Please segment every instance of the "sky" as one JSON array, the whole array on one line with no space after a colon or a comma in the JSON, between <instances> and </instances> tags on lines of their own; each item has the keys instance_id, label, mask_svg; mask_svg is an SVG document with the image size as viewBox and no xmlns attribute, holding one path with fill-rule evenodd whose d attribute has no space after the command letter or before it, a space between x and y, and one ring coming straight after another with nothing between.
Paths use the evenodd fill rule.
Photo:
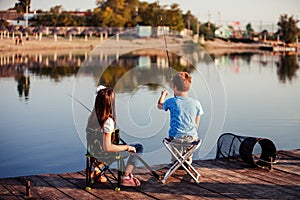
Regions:
<instances>
[{"instance_id":1,"label":"sky","mask_svg":"<svg viewBox=\"0 0 300 200\"><path fill-rule=\"evenodd\" d=\"M197 17L200 22L205 22L209 20L217 25L222 24L229 25L234 21L240 21L242 25L244 23L258 24L277 24L279 17L283 14L293 15L295 19L300 19L300 0L160 0L159 5L170 5L174 3L178 4L184 13L189 10ZM96 6L96 0L31 0L31 10L36 10L38 9L47 10L57 5L61 5L64 10L77 10L84 11L88 9L93 10ZM0 0L0 10L4 10L13 7L17 0ZM151 3L158 1L156 0L139 0Z\"/></svg>"}]
</instances>

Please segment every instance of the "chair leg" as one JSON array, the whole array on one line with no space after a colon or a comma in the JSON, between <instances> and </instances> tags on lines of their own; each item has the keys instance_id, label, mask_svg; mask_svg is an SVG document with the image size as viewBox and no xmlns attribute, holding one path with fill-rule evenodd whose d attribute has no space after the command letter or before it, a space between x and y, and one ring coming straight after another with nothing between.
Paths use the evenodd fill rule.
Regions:
<instances>
[{"instance_id":1,"label":"chair leg","mask_svg":"<svg viewBox=\"0 0 300 200\"><path fill-rule=\"evenodd\" d=\"M115 189L116 191L120 191L120 187L121 181L122 169L123 171L122 166L123 164L121 160L118 160L117 164L118 166L118 172L117 183L117 187Z\"/></svg>"},{"instance_id":2,"label":"chair leg","mask_svg":"<svg viewBox=\"0 0 300 200\"><path fill-rule=\"evenodd\" d=\"M165 183L168 178L181 166L185 169L185 170L193 179L196 183L199 183L200 174L191 164L187 162L187 158L189 158L193 153L199 145L193 145L184 153L179 152L177 148L173 147L172 145L167 142L163 141L164 144L168 150L175 158L177 160L166 173L163 179L162 178L162 183ZM186 164L187 166L183 165Z\"/></svg>"},{"instance_id":3,"label":"chair leg","mask_svg":"<svg viewBox=\"0 0 300 200\"><path fill-rule=\"evenodd\" d=\"M180 162L178 161L176 161L174 165L171 166L171 167L166 173L161 181L164 185L165 184L167 179L180 167Z\"/></svg>"},{"instance_id":4,"label":"chair leg","mask_svg":"<svg viewBox=\"0 0 300 200\"><path fill-rule=\"evenodd\" d=\"M91 181L91 168L90 170L91 166L91 160L89 155L87 153L86 158L86 183L85 188L86 190L90 190L91 189L90 185Z\"/></svg>"},{"instance_id":5,"label":"chair leg","mask_svg":"<svg viewBox=\"0 0 300 200\"><path fill-rule=\"evenodd\" d=\"M194 146L188 150L185 154L181 155L179 155L180 159L184 162L181 164L187 173L193 178L195 182L199 183L200 174L189 162L188 163L186 159L190 157L195 150L196 148L196 146ZM187 167L184 165L182 164L184 163L188 166L188 167ZM189 167L192 170L189 170L188 168ZM193 171L195 174L195 175L192 173Z\"/></svg>"}]
</instances>

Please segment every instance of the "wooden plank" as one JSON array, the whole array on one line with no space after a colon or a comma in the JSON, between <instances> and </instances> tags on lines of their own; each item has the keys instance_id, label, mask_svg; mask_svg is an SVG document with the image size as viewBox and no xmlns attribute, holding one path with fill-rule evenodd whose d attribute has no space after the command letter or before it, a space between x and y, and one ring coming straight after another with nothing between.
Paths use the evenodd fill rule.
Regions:
<instances>
[{"instance_id":1,"label":"wooden plank","mask_svg":"<svg viewBox=\"0 0 300 200\"><path fill-rule=\"evenodd\" d=\"M298 180L300 179L300 169L299 171L300 163L300 158L297 157L296 158L294 153L280 151L282 152L280 153L279 154L280 157L278 163L277 163L272 167L275 169L283 171L290 174L296 175Z\"/></svg>"},{"instance_id":2,"label":"wooden plank","mask_svg":"<svg viewBox=\"0 0 300 200\"><path fill-rule=\"evenodd\" d=\"M297 180L294 175L283 172L282 171L274 170L269 171L264 169L258 168L250 168L247 170L239 170L238 173L243 174L243 175L258 179L258 181L269 183L278 186L277 190L298 196L300 193L300 187L299 177L297 182L296 180ZM232 162L230 162L226 163L227 168L235 164L233 160ZM225 164L224 165L225 168Z\"/></svg>"},{"instance_id":3,"label":"wooden plank","mask_svg":"<svg viewBox=\"0 0 300 200\"><path fill-rule=\"evenodd\" d=\"M229 198L247 198L245 199L254 198L261 198L261 195L255 193L251 194L252 193L242 192L246 188L242 186L244 185L242 184L237 184L234 178L223 173L210 168L211 167L201 167L202 177L200 185L205 188L220 194Z\"/></svg>"},{"instance_id":4,"label":"wooden plank","mask_svg":"<svg viewBox=\"0 0 300 200\"><path fill-rule=\"evenodd\" d=\"M60 176L55 174L51 174L49 175L45 175L41 176L42 179L50 185L60 191L66 195L66 197L73 199L88 199L92 196L88 193L82 188L77 187L77 185L73 184L69 181L66 179L70 179L73 178L69 176L65 177Z\"/></svg>"},{"instance_id":5,"label":"wooden plank","mask_svg":"<svg viewBox=\"0 0 300 200\"><path fill-rule=\"evenodd\" d=\"M206 181L208 180L203 181L203 178L200 184L195 183L185 171L181 170L177 170L169 179L168 177L167 183L164 185L167 185L172 188L179 188L183 191L179 191L183 194L191 194L186 198L190 198L192 194L194 198L195 197L198 198L200 197L204 199L233 199L227 195L222 194L218 191L213 190L211 187L206 185ZM168 170L166 169L162 170L158 170L163 174Z\"/></svg>"},{"instance_id":6,"label":"wooden plank","mask_svg":"<svg viewBox=\"0 0 300 200\"><path fill-rule=\"evenodd\" d=\"M298 150L284 151L283 150L277 151L277 152L279 156L283 156L281 155L288 156L294 158L300 159L300 149L296 149Z\"/></svg>"},{"instance_id":7,"label":"wooden plank","mask_svg":"<svg viewBox=\"0 0 300 200\"><path fill-rule=\"evenodd\" d=\"M214 169L214 173L218 172L226 174L226 177L224 174L222 177L224 180L229 181L227 184L231 184L235 187L240 189L243 191L248 191L246 192L253 195L257 195L257 197L264 198L275 198L279 193L284 194L284 199L289 199L298 197L298 192L293 189L293 190L288 187L284 185L280 185L277 183L271 183L261 179L259 180L255 177L251 176L253 170L249 169L243 170L231 170L227 168L229 166L225 165L224 165L222 169ZM210 167L213 165L218 165L220 166L221 164L217 162L213 163L210 163L206 162L201 164L203 165L201 166ZM276 193L273 192L276 191Z\"/></svg>"},{"instance_id":8,"label":"wooden plank","mask_svg":"<svg viewBox=\"0 0 300 200\"><path fill-rule=\"evenodd\" d=\"M15 179L19 181L23 186L24 184L24 188L26 191L26 181L30 181L30 197L32 198L41 199L45 199L43 198L44 196L39 193L36 192L36 190L32 190L32 184L30 180L31 179L32 179L31 175L30 178L26 177L27 176L23 176L21 177L16 177Z\"/></svg>"},{"instance_id":9,"label":"wooden plank","mask_svg":"<svg viewBox=\"0 0 300 200\"><path fill-rule=\"evenodd\" d=\"M71 198L67 196L62 192L56 188L53 187L43 179L44 178L42 177L46 175L37 175L33 176L29 176L25 178L28 180L30 180L31 184L31 191L33 198L38 199L47 199L51 200L58 199L71 199Z\"/></svg>"},{"instance_id":10,"label":"wooden plank","mask_svg":"<svg viewBox=\"0 0 300 200\"><path fill-rule=\"evenodd\" d=\"M13 178L8 178L4 179L0 179L0 184L6 188L10 193L10 194L14 196L18 199L24 199L25 197L25 186L20 183L20 182Z\"/></svg>"},{"instance_id":11,"label":"wooden plank","mask_svg":"<svg viewBox=\"0 0 300 200\"><path fill-rule=\"evenodd\" d=\"M134 189L132 188L126 187L128 188L121 188L121 191L118 192L114 190L108 182L105 183L95 183L91 190L89 191L88 192L96 197L103 199L109 199L107 198L116 199L132 199L136 198L132 196L132 192L134 192ZM70 173L68 174L74 178L77 178L77 180L81 179L81 181L74 182L74 184L76 184L80 187L85 188L85 178L84 173ZM135 192L134 195L142 199L146 199L148 198L146 195Z\"/></svg>"},{"instance_id":12,"label":"wooden plank","mask_svg":"<svg viewBox=\"0 0 300 200\"><path fill-rule=\"evenodd\" d=\"M140 190L156 198L157 199L173 199L171 198L180 199L188 199L176 191L176 188L170 188L166 185L163 185L160 183L152 176L148 173L147 173L146 177L143 173L142 175L137 174L137 176L142 182L142 188L141 186Z\"/></svg>"},{"instance_id":13,"label":"wooden plank","mask_svg":"<svg viewBox=\"0 0 300 200\"><path fill-rule=\"evenodd\" d=\"M196 168L200 172L202 176L200 184L196 184L184 170L178 170L169 178L167 183L163 184L156 180L150 172L144 168L137 168L134 172L135 176L141 181L141 188L122 187L120 192L116 192L109 183L96 183L93 190L85 191L85 173L79 172L60 174L53 174L23 177L19 177L7 179L0 179L0 199L25 199L25 181L30 179L32 197L36 199L137 199L182 199L186 200L203 199L275 199L279 197L282 199L300 199L300 178L299 174L300 170L300 150L294 150L292 151L279 151L280 158L280 162L274 165L274 169L270 171L257 168L249 168L249 164L235 160L224 159L218 160L194 161ZM157 172L162 175L168 170L162 166L157 168Z\"/></svg>"},{"instance_id":14,"label":"wooden plank","mask_svg":"<svg viewBox=\"0 0 300 200\"><path fill-rule=\"evenodd\" d=\"M16 200L20 198L17 198L12 192L11 193L9 189L7 189L6 183L2 183L5 185L0 184L0 199L7 200Z\"/></svg>"},{"instance_id":15,"label":"wooden plank","mask_svg":"<svg viewBox=\"0 0 300 200\"><path fill-rule=\"evenodd\" d=\"M277 169L269 170L258 168L249 168L249 166L248 166L244 168L248 170L239 170L239 173L243 173L245 175L251 176L257 178L258 180L262 180L267 181L274 184L280 183L283 184L295 185L295 182L296 184L298 179L299 182L299 177L297 180L293 174L290 174L283 171L275 170ZM239 166L241 161L235 160L229 160L226 162L221 161L223 160L219 160L215 162L217 162L226 166L229 169L235 170L237 169L236 166ZM251 170L251 173L249 173L249 170Z\"/></svg>"},{"instance_id":16,"label":"wooden plank","mask_svg":"<svg viewBox=\"0 0 300 200\"><path fill-rule=\"evenodd\" d=\"M92 187L94 188L90 190L85 190L85 176L82 175L84 174L78 173L67 173L60 175L65 178L66 176L68 177L72 177L72 179L69 179L67 180L74 184L78 187L81 188L91 195L94 198L105 199L114 197L117 198L121 198L114 195L111 194L113 193L117 193L110 187L98 189L98 184L94 184L96 185ZM122 197L125 198L125 196ZM96 188L97 186L97 190Z\"/></svg>"},{"instance_id":17,"label":"wooden plank","mask_svg":"<svg viewBox=\"0 0 300 200\"><path fill-rule=\"evenodd\" d=\"M178 179L170 177L172 181L171 184L163 184L154 177L147 169L145 174L145 169L141 170L137 169L134 173L137 178L142 182L141 187L136 190L138 190L143 193L150 195L148 196L152 196L156 199L199 199L200 196L202 200L203 199L213 199L212 196L217 196L217 198L220 198L220 195L216 194L212 194L212 192L205 190L204 190L203 194L209 195L209 198L199 195L199 191L203 190L203 189L196 185L190 183L182 182L183 181ZM163 175L162 172L161 175Z\"/></svg>"}]
</instances>

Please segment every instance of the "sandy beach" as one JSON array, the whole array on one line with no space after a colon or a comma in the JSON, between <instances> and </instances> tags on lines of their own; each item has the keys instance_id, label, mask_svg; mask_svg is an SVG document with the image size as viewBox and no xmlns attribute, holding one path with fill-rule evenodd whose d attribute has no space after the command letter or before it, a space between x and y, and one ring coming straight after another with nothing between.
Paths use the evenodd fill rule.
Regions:
<instances>
[{"instance_id":1,"label":"sandy beach","mask_svg":"<svg viewBox=\"0 0 300 200\"><path fill-rule=\"evenodd\" d=\"M19 52L34 51L55 50L62 50L67 49L65 50L76 49L91 49L93 48L100 43L100 39L94 38L92 38L86 41L82 38L78 39L76 38L71 41L67 38L60 38L56 41L55 42L53 38L48 37L44 37L41 41L34 38L35 37L30 37L30 39L28 40L23 40L21 44L16 45L14 40L11 38L5 38L1 40L0 41L0 52Z\"/></svg>"},{"instance_id":2,"label":"sandy beach","mask_svg":"<svg viewBox=\"0 0 300 200\"><path fill-rule=\"evenodd\" d=\"M252 43L246 44L248 43L242 43L226 42L219 39L217 39L213 41L205 41L204 45L203 46L206 51L210 54L219 54L232 53L236 53L241 52L239 53L246 52L261 52L261 50L259 48L260 45L257 43Z\"/></svg>"},{"instance_id":3,"label":"sandy beach","mask_svg":"<svg viewBox=\"0 0 300 200\"><path fill-rule=\"evenodd\" d=\"M11 38L5 38L0 40L0 52L3 54L11 52L20 52L18 53L27 52L46 51L59 50L63 50L88 49L92 50L97 46L101 44L100 38L93 37L86 40L83 38L74 38L71 42L68 37L62 38L58 38L57 42L51 37L43 37L41 41L32 36L29 41L23 39L22 44L15 45L15 41ZM258 49L259 45L257 44L231 43L216 39L215 41L207 41L202 45L205 50L210 54L220 54L236 52L256 52L261 51ZM150 43L162 43L161 38L157 39L137 39L134 44L141 44L145 42ZM123 46L129 45L125 41L121 40L117 44Z\"/></svg>"}]
</instances>

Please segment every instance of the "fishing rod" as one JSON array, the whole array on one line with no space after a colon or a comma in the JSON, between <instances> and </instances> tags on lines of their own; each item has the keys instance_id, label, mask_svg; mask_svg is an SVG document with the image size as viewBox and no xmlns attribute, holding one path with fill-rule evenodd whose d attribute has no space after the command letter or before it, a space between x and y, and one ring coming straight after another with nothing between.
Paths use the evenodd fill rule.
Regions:
<instances>
[{"instance_id":1,"label":"fishing rod","mask_svg":"<svg viewBox=\"0 0 300 200\"><path fill-rule=\"evenodd\" d=\"M78 99L72 95L70 94L67 95L70 96L72 98L86 109L91 113L93 111L91 110Z\"/></svg>"},{"instance_id":2,"label":"fishing rod","mask_svg":"<svg viewBox=\"0 0 300 200\"><path fill-rule=\"evenodd\" d=\"M135 153L132 155L139 159L143 164L153 175L157 180L160 180L161 178L146 162L136 153ZM92 110L91 110L78 99L72 95L71 94L67 94L72 98L78 103L81 105L87 110L91 113L92 113ZM124 145L128 145L127 144L120 136L120 140Z\"/></svg>"},{"instance_id":3,"label":"fishing rod","mask_svg":"<svg viewBox=\"0 0 300 200\"><path fill-rule=\"evenodd\" d=\"M168 46L166 36L165 30L165 26L163 24L165 23L162 23L163 30L163 35L165 46L166 56L167 54L168 67L170 71L171 79L173 76L173 74L172 73L170 60ZM159 11L160 21L162 22L162 15L160 11ZM157 4L159 10L160 8L159 3L159 0L157 0ZM159 23L158 24L159 26Z\"/></svg>"}]
</instances>

